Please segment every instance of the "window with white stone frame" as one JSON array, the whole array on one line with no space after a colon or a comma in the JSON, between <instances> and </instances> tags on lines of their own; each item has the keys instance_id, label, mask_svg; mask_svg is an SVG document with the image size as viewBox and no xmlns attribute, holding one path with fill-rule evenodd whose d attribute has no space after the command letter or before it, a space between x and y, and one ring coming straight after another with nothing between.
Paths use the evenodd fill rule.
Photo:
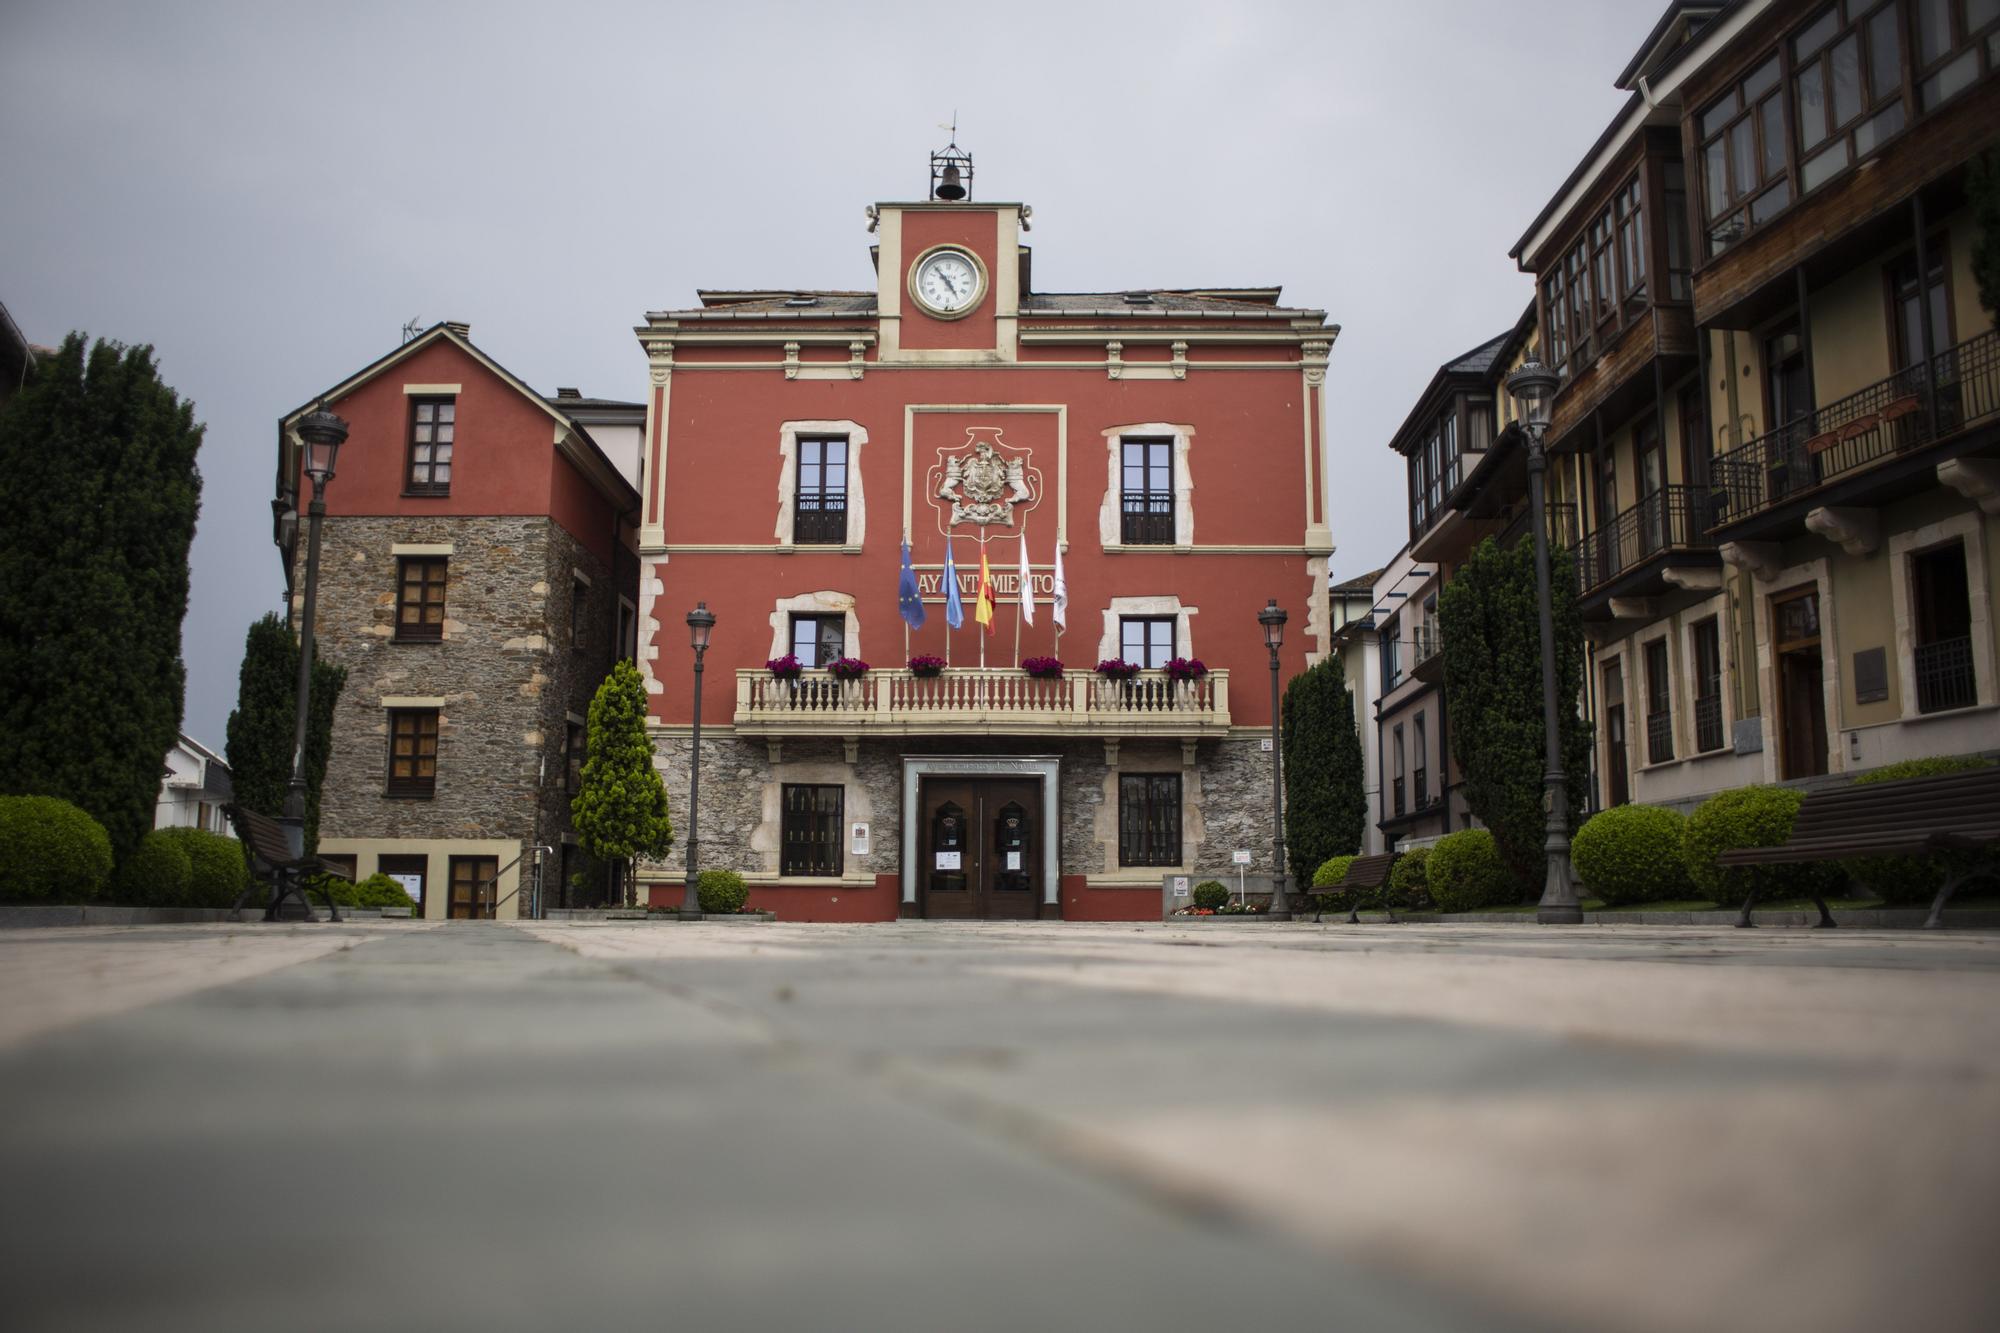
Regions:
<instances>
[{"instance_id":1,"label":"window with white stone frame","mask_svg":"<svg viewBox=\"0 0 2000 1333\"><path fill-rule=\"evenodd\" d=\"M1114 427L1103 432L1107 448L1107 479L1099 514L1099 539L1107 550L1129 546L1192 545L1194 538L1191 462L1192 426L1150 421Z\"/></svg>"},{"instance_id":2,"label":"window with white stone frame","mask_svg":"<svg viewBox=\"0 0 2000 1333\"><path fill-rule=\"evenodd\" d=\"M870 432L853 420L815 419L781 422L779 433L778 507L773 536L779 546L807 545L830 546L855 552L865 541L866 507L861 458Z\"/></svg>"}]
</instances>

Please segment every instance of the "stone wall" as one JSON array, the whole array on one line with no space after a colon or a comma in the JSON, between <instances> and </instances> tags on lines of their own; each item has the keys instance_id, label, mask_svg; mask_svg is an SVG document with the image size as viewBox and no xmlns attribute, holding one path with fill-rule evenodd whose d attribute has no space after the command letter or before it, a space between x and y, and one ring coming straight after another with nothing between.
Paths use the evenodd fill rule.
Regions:
<instances>
[{"instance_id":1,"label":"stone wall","mask_svg":"<svg viewBox=\"0 0 2000 1333\"><path fill-rule=\"evenodd\" d=\"M321 653L350 672L335 718L333 751L322 799L322 836L337 838L475 838L554 842L568 819L562 764L564 714L586 715L588 699L609 664L617 598L606 570L546 516L458 517L328 517L323 528L318 625ZM436 794L430 800L386 796L387 697L442 698ZM397 570L396 544L450 544L443 639L435 643L394 641ZM593 580L583 652L569 646L569 569L580 566Z\"/></svg>"},{"instance_id":2,"label":"stone wall","mask_svg":"<svg viewBox=\"0 0 2000 1333\"><path fill-rule=\"evenodd\" d=\"M845 872L851 879L901 872L902 759L906 755L1058 756L1062 764L1060 873L1153 881L1171 871L1118 867L1116 773L1183 771L1183 836L1192 856L1185 871L1207 877L1233 876L1231 853L1241 846L1253 851L1252 874L1268 873L1270 858L1270 756L1260 750L1256 737L1203 741L1192 770L1183 770L1180 744L1173 741L1124 741L1117 770L1110 767L1101 740L921 737L863 741L851 768L837 739L785 740L774 768L766 741L710 730L702 736L700 865L774 879L779 871L777 784L785 782L838 782L846 786L846 821L868 820L872 828L871 851L865 857L846 856ZM686 838L689 742L686 734L656 733L656 764L662 773L679 838ZM647 879L679 879L684 873L684 840L663 865L645 867Z\"/></svg>"}]
</instances>

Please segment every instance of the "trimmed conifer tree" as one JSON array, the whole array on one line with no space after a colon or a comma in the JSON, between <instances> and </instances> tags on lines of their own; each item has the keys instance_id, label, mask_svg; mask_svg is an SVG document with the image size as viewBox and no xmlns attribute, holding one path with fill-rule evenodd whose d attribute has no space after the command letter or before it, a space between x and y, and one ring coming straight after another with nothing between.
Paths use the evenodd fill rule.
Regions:
<instances>
[{"instance_id":1,"label":"trimmed conifer tree","mask_svg":"<svg viewBox=\"0 0 2000 1333\"><path fill-rule=\"evenodd\" d=\"M1317 868L1331 856L1359 853L1366 822L1366 800L1359 738L1355 728L1353 701L1338 658L1325 660L1290 680L1282 704L1282 751L1285 797L1285 840L1290 872L1296 885L1309 885Z\"/></svg>"},{"instance_id":2,"label":"trimmed conifer tree","mask_svg":"<svg viewBox=\"0 0 2000 1333\"><path fill-rule=\"evenodd\" d=\"M236 801L249 810L275 817L280 816L289 790L296 703L297 639L278 614L270 613L253 623L248 632L239 677L239 699L227 722L225 747ZM306 777L308 788L305 846L309 854L316 850L322 787L330 758L333 714L346 678L346 668L320 660L315 652L308 721Z\"/></svg>"},{"instance_id":3,"label":"trimmed conifer tree","mask_svg":"<svg viewBox=\"0 0 2000 1333\"><path fill-rule=\"evenodd\" d=\"M617 661L593 697L587 718L586 749L580 789L571 801L571 818L584 851L597 860L630 863L635 857L662 858L674 841L666 791L654 761L654 746L646 728L647 698L637 669L630 660Z\"/></svg>"},{"instance_id":4,"label":"trimmed conifer tree","mask_svg":"<svg viewBox=\"0 0 2000 1333\"><path fill-rule=\"evenodd\" d=\"M1494 835L1501 857L1525 890L1541 882L1545 821L1542 800L1545 761L1539 621L1531 538L1503 549L1490 537L1478 545L1440 592L1438 610L1451 750L1460 767L1467 806ZM1592 731L1576 710L1583 676L1582 636L1571 553L1558 547L1550 552L1559 726L1570 828L1574 831L1586 797Z\"/></svg>"},{"instance_id":5,"label":"trimmed conifer tree","mask_svg":"<svg viewBox=\"0 0 2000 1333\"><path fill-rule=\"evenodd\" d=\"M1990 148L1973 159L1968 175L1967 191L1977 235L1971 246L1971 266L1980 302L1996 325L2000 327L2000 148Z\"/></svg>"},{"instance_id":6,"label":"trimmed conifer tree","mask_svg":"<svg viewBox=\"0 0 2000 1333\"><path fill-rule=\"evenodd\" d=\"M152 826L164 756L176 742L182 718L185 679L180 637L189 591L188 557L202 489L195 458L204 433L189 404L159 378L150 347L130 348L72 333L53 356L39 360L27 383L0 414L0 621L0 790L68 799L100 821L121 861Z\"/></svg>"}]
</instances>

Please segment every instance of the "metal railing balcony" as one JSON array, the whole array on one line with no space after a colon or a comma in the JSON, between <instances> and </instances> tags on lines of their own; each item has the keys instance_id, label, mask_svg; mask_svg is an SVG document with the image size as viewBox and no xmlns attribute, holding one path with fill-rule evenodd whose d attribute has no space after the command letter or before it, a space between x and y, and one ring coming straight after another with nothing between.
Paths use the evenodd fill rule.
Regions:
<instances>
[{"instance_id":1,"label":"metal railing balcony","mask_svg":"<svg viewBox=\"0 0 2000 1333\"><path fill-rule=\"evenodd\" d=\"M1575 548L1578 543L1578 527L1576 506L1570 503L1546 503L1548 541L1552 548ZM1502 547L1511 546L1514 542L1529 536L1531 508L1525 506L1499 535L1498 542Z\"/></svg>"},{"instance_id":2,"label":"metal railing balcony","mask_svg":"<svg viewBox=\"0 0 2000 1333\"><path fill-rule=\"evenodd\" d=\"M1122 491L1121 496L1121 543L1129 545L1142 544L1172 545L1175 540L1174 498L1170 492L1150 491Z\"/></svg>"},{"instance_id":3,"label":"metal railing balcony","mask_svg":"<svg viewBox=\"0 0 2000 1333\"><path fill-rule=\"evenodd\" d=\"M951 667L934 676L917 676L907 668L875 669L856 680L839 680L823 670L807 670L797 680L780 680L762 668L738 669L733 723L739 733L770 737L805 736L1044 734L1159 735L1184 738L1223 733L1230 727L1228 671L1217 669L1198 681L1172 682L1162 670L1144 671L1130 681L1111 681L1084 670L1068 670L1059 678L1035 678L1014 667Z\"/></svg>"},{"instance_id":4,"label":"metal railing balcony","mask_svg":"<svg viewBox=\"0 0 2000 1333\"><path fill-rule=\"evenodd\" d=\"M1959 344L1716 457L1711 466L1717 500L1711 521L1724 527L1892 457L1913 452L2000 412L2000 332L1990 330Z\"/></svg>"},{"instance_id":5,"label":"metal railing balcony","mask_svg":"<svg viewBox=\"0 0 2000 1333\"><path fill-rule=\"evenodd\" d=\"M794 539L795 544L840 544L846 542L847 526L847 508L845 494L831 494L823 496L800 497L795 508Z\"/></svg>"},{"instance_id":6,"label":"metal railing balcony","mask_svg":"<svg viewBox=\"0 0 2000 1333\"><path fill-rule=\"evenodd\" d=\"M1713 501L1709 488L1676 485L1663 487L1583 538L1576 556L1582 588L1585 594L1666 553L1693 550L1712 550L1717 543L1707 533Z\"/></svg>"},{"instance_id":7,"label":"metal railing balcony","mask_svg":"<svg viewBox=\"0 0 2000 1333\"><path fill-rule=\"evenodd\" d=\"M1971 637L1962 636L1917 645L1913 652L1919 713L1927 713L1973 706L1977 701Z\"/></svg>"},{"instance_id":8,"label":"metal railing balcony","mask_svg":"<svg viewBox=\"0 0 2000 1333\"><path fill-rule=\"evenodd\" d=\"M1725 743L1721 695L1699 695L1694 701L1695 743L1697 753L1706 753L1722 749Z\"/></svg>"},{"instance_id":9,"label":"metal railing balcony","mask_svg":"<svg viewBox=\"0 0 2000 1333\"><path fill-rule=\"evenodd\" d=\"M1671 720L1671 713L1667 711L1650 712L1646 719L1646 727L1648 762L1658 764L1674 759Z\"/></svg>"}]
</instances>

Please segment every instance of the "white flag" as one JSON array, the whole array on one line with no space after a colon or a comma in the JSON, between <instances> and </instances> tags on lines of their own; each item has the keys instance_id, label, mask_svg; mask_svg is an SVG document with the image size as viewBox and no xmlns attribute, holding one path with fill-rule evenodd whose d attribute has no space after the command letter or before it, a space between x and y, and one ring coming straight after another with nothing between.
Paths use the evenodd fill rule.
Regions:
<instances>
[{"instance_id":1,"label":"white flag","mask_svg":"<svg viewBox=\"0 0 2000 1333\"><path fill-rule=\"evenodd\" d=\"M1066 628L1068 595L1061 548L1059 543L1055 551L1052 602L1052 618L1057 628Z\"/></svg>"},{"instance_id":2,"label":"white flag","mask_svg":"<svg viewBox=\"0 0 2000 1333\"><path fill-rule=\"evenodd\" d=\"M1021 618L1026 624L1033 626L1035 618L1035 601L1025 535L1020 538L1019 583L1018 599Z\"/></svg>"}]
</instances>

